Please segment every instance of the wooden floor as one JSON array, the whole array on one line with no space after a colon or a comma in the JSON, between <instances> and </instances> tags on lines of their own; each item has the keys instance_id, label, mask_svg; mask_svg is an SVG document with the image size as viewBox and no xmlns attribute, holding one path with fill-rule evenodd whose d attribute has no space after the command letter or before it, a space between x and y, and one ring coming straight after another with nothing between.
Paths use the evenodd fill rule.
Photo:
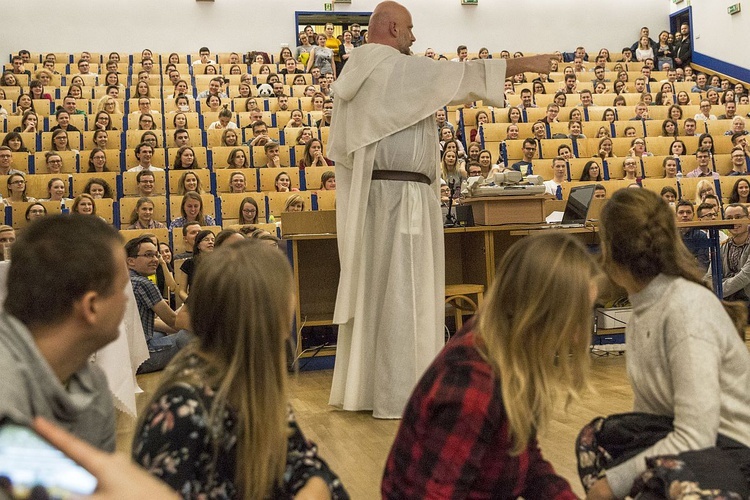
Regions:
<instances>
[{"instance_id":1,"label":"wooden floor","mask_svg":"<svg viewBox=\"0 0 750 500\"><path fill-rule=\"evenodd\" d=\"M377 420L364 412L343 412L327 405L332 375L332 370L312 372L303 372L291 378L291 402L303 431L307 437L318 444L320 454L340 477L354 500L379 498L379 486L385 461L400 421ZM584 495L577 476L573 442L580 428L596 416L631 411L633 397L625 372L624 356L593 357L591 381L596 392L586 395L581 401L572 403L566 413L559 409L549 428L539 439L543 453L561 475L566 477L578 494ZM129 451L134 425L131 419L121 414L118 420L118 450ZM139 410L146 403L158 383L159 373L137 377L140 384L146 393L138 396Z\"/></svg>"}]
</instances>

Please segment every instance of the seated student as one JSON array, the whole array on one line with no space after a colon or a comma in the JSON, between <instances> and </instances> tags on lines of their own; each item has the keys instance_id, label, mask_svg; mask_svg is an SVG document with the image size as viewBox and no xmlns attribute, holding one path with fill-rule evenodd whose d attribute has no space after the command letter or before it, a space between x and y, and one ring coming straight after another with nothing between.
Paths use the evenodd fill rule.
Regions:
<instances>
[{"instance_id":1,"label":"seated student","mask_svg":"<svg viewBox=\"0 0 750 500\"><path fill-rule=\"evenodd\" d=\"M272 141L269 141L263 146L267 161L264 165L259 165L260 167L271 168L277 168L281 167L281 160L279 152L279 144Z\"/></svg>"},{"instance_id":2,"label":"seated student","mask_svg":"<svg viewBox=\"0 0 750 500\"><path fill-rule=\"evenodd\" d=\"M671 186L665 186L660 190L660 195L664 201L668 203L670 206L674 207L678 194L675 188Z\"/></svg>"},{"instance_id":3,"label":"seated student","mask_svg":"<svg viewBox=\"0 0 750 500\"><path fill-rule=\"evenodd\" d=\"M214 218L210 215L203 213L203 198L196 192L192 191L188 191L183 196L180 208L181 216L173 219L170 225L170 229L183 226L189 222L197 222L201 225L211 226L216 225Z\"/></svg>"},{"instance_id":4,"label":"seated student","mask_svg":"<svg viewBox=\"0 0 750 500\"><path fill-rule=\"evenodd\" d=\"M553 173L553 179L544 181L545 193L554 196L560 201L562 198L562 183L567 180L567 163L563 157L558 156L553 159L551 166Z\"/></svg>"},{"instance_id":5,"label":"seated student","mask_svg":"<svg viewBox=\"0 0 750 500\"><path fill-rule=\"evenodd\" d=\"M201 225L196 221L188 222L182 227L182 232L185 251L181 253L174 255L173 260L183 259L191 257L196 236L201 230Z\"/></svg>"},{"instance_id":6,"label":"seated student","mask_svg":"<svg viewBox=\"0 0 750 500\"><path fill-rule=\"evenodd\" d=\"M708 238L704 232L697 228L680 228L680 232L683 242L688 249L695 257L701 270L704 271L708 268L710 257L709 258ZM694 221L694 204L688 200L681 200L677 202L675 210L676 216L678 222L690 222Z\"/></svg>"},{"instance_id":7,"label":"seated student","mask_svg":"<svg viewBox=\"0 0 750 500\"><path fill-rule=\"evenodd\" d=\"M727 175L731 176L746 175L748 174L747 158L744 151L742 147L734 146L731 151L731 157L732 169Z\"/></svg>"},{"instance_id":8,"label":"seated student","mask_svg":"<svg viewBox=\"0 0 750 500\"><path fill-rule=\"evenodd\" d=\"M223 246L205 259L206 268L196 275L190 302L190 315L182 315L197 340L176 357L167 369L151 404L147 407L135 433L132 449L134 459L186 497L263 498L330 498L334 500L349 498L339 479L318 455L315 446L304 437L288 404L287 385L286 341L292 320L292 310L288 307L293 288L291 269L283 254L276 249L257 241L248 240ZM159 422L166 413L172 425L166 426Z\"/></svg>"},{"instance_id":9,"label":"seated student","mask_svg":"<svg viewBox=\"0 0 750 500\"><path fill-rule=\"evenodd\" d=\"M142 142L135 147L135 155L139 162L137 166L129 168L127 172L140 172L144 170L159 171L165 170L162 168L152 166L151 161L155 150L153 145Z\"/></svg>"},{"instance_id":10,"label":"seated student","mask_svg":"<svg viewBox=\"0 0 750 500\"><path fill-rule=\"evenodd\" d=\"M739 334L737 307L726 308L705 285L693 259L677 237L674 214L658 195L646 189L621 189L603 206L600 225L604 266L613 281L626 289L634 311L625 333L629 377L634 394L633 413L596 419L581 432L577 445L580 475L589 500L624 498L630 494L635 498L666 498L672 496L665 489L696 492L709 488L724 491L724 496L714 496L713 490L707 498L748 498L747 478L750 461L750 420L736 416L750 414L750 354ZM731 210L728 216L741 216L747 239L747 212ZM735 284L728 283L724 293L737 291ZM736 497L728 494L737 486Z\"/></svg>"},{"instance_id":11,"label":"seated student","mask_svg":"<svg viewBox=\"0 0 750 500\"><path fill-rule=\"evenodd\" d=\"M604 185L600 184L596 184L593 196L594 199L606 199L607 193L606 187Z\"/></svg>"},{"instance_id":12,"label":"seated student","mask_svg":"<svg viewBox=\"0 0 750 500\"><path fill-rule=\"evenodd\" d=\"M569 235L554 232L525 237L511 247L500 263L497 276L478 315L450 340L419 381L410 398L386 464L380 491L383 499L426 498L523 498L567 500L577 498L567 483L542 456L535 434L549 423L554 402L560 398L574 396L585 387L591 317L584 312L591 309L597 294L597 266L580 243ZM540 293L520 296L517 291L531 286ZM569 307L555 307L556 300L564 300Z\"/></svg>"},{"instance_id":13,"label":"seated student","mask_svg":"<svg viewBox=\"0 0 750 500\"><path fill-rule=\"evenodd\" d=\"M536 140L529 138L523 140L522 146L523 150L523 159L512 164L510 168L520 172L525 175L532 175L532 161L537 148Z\"/></svg>"},{"instance_id":14,"label":"seated student","mask_svg":"<svg viewBox=\"0 0 750 500\"><path fill-rule=\"evenodd\" d=\"M153 219L154 205L153 201L147 197L141 197L137 201L129 220L130 223L126 229L149 229L162 228L166 227L164 224Z\"/></svg>"},{"instance_id":15,"label":"seated student","mask_svg":"<svg viewBox=\"0 0 750 500\"><path fill-rule=\"evenodd\" d=\"M115 447L115 412L106 378L99 368L89 362L91 355L118 337L120 324L126 307L127 274L122 263L123 253L118 232L98 218L74 215L50 215L29 225L15 244L7 279L7 295L0 318L0 359L2 363L4 383L0 385L0 415L25 423L38 416L61 425L78 437L103 450L113 451Z\"/></svg>"},{"instance_id":16,"label":"seated student","mask_svg":"<svg viewBox=\"0 0 750 500\"><path fill-rule=\"evenodd\" d=\"M176 313L163 298L158 288L148 277L155 274L160 262L158 249L149 236L140 236L127 242L125 246L128 267L130 271L130 278L149 352L149 358L138 369L137 373L149 373L163 369L176 354L183 347L191 340L190 334L185 330L175 331Z\"/></svg>"},{"instance_id":17,"label":"seated student","mask_svg":"<svg viewBox=\"0 0 750 500\"><path fill-rule=\"evenodd\" d=\"M191 257L187 259L181 264L180 269L187 277L187 283L184 283L180 290L180 294L183 298L183 300L187 298L194 278L197 267L199 263L205 255L210 254L214 250L216 238L212 230L202 230L196 235L193 247L193 253Z\"/></svg>"},{"instance_id":18,"label":"seated student","mask_svg":"<svg viewBox=\"0 0 750 500\"><path fill-rule=\"evenodd\" d=\"M697 168L687 173L686 177L692 178L693 177L710 177L714 179L719 179L719 173L712 170L710 163L711 154L709 150L705 148L699 148L695 154L697 162Z\"/></svg>"}]
</instances>

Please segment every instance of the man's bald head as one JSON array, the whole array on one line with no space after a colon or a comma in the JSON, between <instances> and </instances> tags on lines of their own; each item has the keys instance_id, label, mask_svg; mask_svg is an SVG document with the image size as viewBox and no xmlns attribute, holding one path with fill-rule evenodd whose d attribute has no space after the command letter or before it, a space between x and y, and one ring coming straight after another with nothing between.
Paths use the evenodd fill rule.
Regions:
<instances>
[{"instance_id":1,"label":"man's bald head","mask_svg":"<svg viewBox=\"0 0 750 500\"><path fill-rule=\"evenodd\" d=\"M369 43L375 43L387 45L392 47L407 55L411 55L410 48L415 39L412 33L412 19L408 10L402 5L396 2L388 0L378 4L374 10L369 22L368 29Z\"/></svg>"}]
</instances>

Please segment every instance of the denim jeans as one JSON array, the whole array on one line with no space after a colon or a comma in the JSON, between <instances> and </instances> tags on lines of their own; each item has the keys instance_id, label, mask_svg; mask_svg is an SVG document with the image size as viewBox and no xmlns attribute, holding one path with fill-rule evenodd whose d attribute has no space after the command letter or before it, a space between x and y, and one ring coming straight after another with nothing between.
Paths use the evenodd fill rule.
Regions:
<instances>
[{"instance_id":1,"label":"denim jeans","mask_svg":"<svg viewBox=\"0 0 750 500\"><path fill-rule=\"evenodd\" d=\"M186 330L181 330L176 333L167 335L161 332L155 332L151 339L146 341L149 351L149 359L140 365L137 371L138 374L155 372L163 369L182 347L188 344L194 337L193 335Z\"/></svg>"}]
</instances>

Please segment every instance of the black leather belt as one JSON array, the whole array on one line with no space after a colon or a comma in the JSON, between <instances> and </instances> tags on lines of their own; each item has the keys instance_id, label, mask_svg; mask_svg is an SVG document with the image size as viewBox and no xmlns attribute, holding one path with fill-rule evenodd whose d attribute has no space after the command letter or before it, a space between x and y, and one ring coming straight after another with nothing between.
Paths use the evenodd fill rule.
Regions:
<instances>
[{"instance_id":1,"label":"black leather belt","mask_svg":"<svg viewBox=\"0 0 750 500\"><path fill-rule=\"evenodd\" d=\"M432 183L427 175L420 173L407 171L389 170L373 170L372 175L372 180L391 180L411 182L418 182L428 184Z\"/></svg>"}]
</instances>

